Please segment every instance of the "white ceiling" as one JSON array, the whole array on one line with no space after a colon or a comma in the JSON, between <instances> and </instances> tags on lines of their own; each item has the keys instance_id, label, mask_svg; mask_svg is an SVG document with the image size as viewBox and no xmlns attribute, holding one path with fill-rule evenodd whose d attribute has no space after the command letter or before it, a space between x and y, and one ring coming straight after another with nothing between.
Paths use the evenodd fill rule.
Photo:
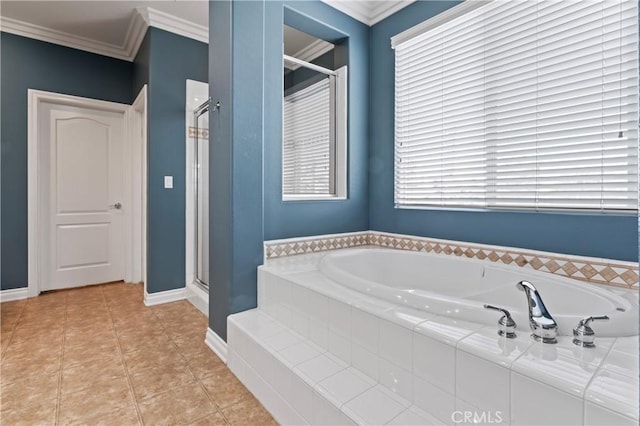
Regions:
<instances>
[{"instance_id":1,"label":"white ceiling","mask_svg":"<svg viewBox=\"0 0 640 426\"><path fill-rule=\"evenodd\" d=\"M82 0L68 1L48 0L44 1L0 0L1 27L4 31L127 60L133 60L148 25L154 26L202 41L208 42L208 0ZM415 0L322 0L327 4L370 26ZM305 38L296 39L301 33L288 30L288 53L306 60L311 60L313 54L326 51L329 47Z\"/></svg>"}]
</instances>

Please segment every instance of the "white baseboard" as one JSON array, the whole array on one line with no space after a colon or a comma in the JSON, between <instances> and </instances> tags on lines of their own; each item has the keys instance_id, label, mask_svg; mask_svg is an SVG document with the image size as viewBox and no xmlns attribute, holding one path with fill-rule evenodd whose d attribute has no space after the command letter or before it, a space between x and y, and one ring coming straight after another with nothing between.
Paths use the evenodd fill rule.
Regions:
<instances>
[{"instance_id":1,"label":"white baseboard","mask_svg":"<svg viewBox=\"0 0 640 426\"><path fill-rule=\"evenodd\" d=\"M186 288L181 288L179 289L169 290L160 292L152 293L147 293L145 290L144 297L144 302L145 306L152 306L186 299Z\"/></svg>"},{"instance_id":2,"label":"white baseboard","mask_svg":"<svg viewBox=\"0 0 640 426\"><path fill-rule=\"evenodd\" d=\"M22 288L10 289L0 291L0 302L5 302L24 299L29 297L27 286Z\"/></svg>"},{"instance_id":3,"label":"white baseboard","mask_svg":"<svg viewBox=\"0 0 640 426\"><path fill-rule=\"evenodd\" d=\"M196 284L190 283L185 286L186 290L186 296L189 302L193 305L200 311L208 318L209 316L209 294Z\"/></svg>"},{"instance_id":4,"label":"white baseboard","mask_svg":"<svg viewBox=\"0 0 640 426\"><path fill-rule=\"evenodd\" d=\"M210 328L208 328L206 334L205 340L205 344L225 363L227 362L227 343L218 335Z\"/></svg>"}]
</instances>

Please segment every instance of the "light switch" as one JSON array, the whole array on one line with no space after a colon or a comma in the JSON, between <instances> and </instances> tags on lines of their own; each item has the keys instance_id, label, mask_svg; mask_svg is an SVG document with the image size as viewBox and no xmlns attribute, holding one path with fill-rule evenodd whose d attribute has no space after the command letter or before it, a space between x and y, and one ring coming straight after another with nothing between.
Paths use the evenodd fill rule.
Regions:
<instances>
[{"instance_id":1,"label":"light switch","mask_svg":"<svg viewBox=\"0 0 640 426\"><path fill-rule=\"evenodd\" d=\"M172 189L173 187L173 176L164 176L164 188L167 189Z\"/></svg>"}]
</instances>

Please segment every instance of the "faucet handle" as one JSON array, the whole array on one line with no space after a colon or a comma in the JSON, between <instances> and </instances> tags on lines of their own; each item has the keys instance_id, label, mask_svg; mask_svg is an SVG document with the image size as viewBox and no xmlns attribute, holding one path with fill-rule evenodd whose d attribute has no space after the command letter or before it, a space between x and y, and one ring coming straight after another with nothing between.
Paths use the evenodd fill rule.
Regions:
<instances>
[{"instance_id":1,"label":"faucet handle","mask_svg":"<svg viewBox=\"0 0 640 426\"><path fill-rule=\"evenodd\" d=\"M591 316L581 319L578 324L573 330L573 336L574 334L573 343L576 345L590 348L595 347L594 341L595 337L595 333L589 325L590 322L596 320L609 320L609 317L605 315L601 316Z\"/></svg>"},{"instance_id":2,"label":"faucet handle","mask_svg":"<svg viewBox=\"0 0 640 426\"><path fill-rule=\"evenodd\" d=\"M498 333L501 336L511 339L516 337L515 328L516 330L516 324L514 320L513 320L509 311L503 308L487 304L484 304L484 308L498 311L504 314L498 321L499 328Z\"/></svg>"}]
</instances>

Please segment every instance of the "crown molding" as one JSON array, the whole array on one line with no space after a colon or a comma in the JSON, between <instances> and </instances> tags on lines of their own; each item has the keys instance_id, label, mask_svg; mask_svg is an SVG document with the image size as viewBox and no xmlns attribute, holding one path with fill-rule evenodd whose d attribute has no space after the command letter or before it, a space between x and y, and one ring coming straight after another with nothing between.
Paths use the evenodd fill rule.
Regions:
<instances>
[{"instance_id":1,"label":"crown molding","mask_svg":"<svg viewBox=\"0 0 640 426\"><path fill-rule=\"evenodd\" d=\"M401 0L397 1L377 1L369 16L369 26L372 26L407 6L415 2L415 0Z\"/></svg>"},{"instance_id":2,"label":"crown molding","mask_svg":"<svg viewBox=\"0 0 640 426\"><path fill-rule=\"evenodd\" d=\"M151 26L203 42L208 44L208 28L151 8L143 7L135 9L132 14L123 45L117 45L79 36L7 17L0 17L0 31L89 52L133 62L136 56L147 30Z\"/></svg>"},{"instance_id":3,"label":"crown molding","mask_svg":"<svg viewBox=\"0 0 640 426\"><path fill-rule=\"evenodd\" d=\"M122 46L116 45L74 35L60 31L5 17L0 17L0 25L1 31L25 37L94 53L128 61L132 60Z\"/></svg>"},{"instance_id":4,"label":"crown molding","mask_svg":"<svg viewBox=\"0 0 640 426\"><path fill-rule=\"evenodd\" d=\"M312 43L299 51L293 54L292 56L303 61L310 62L333 49L335 45L320 39L318 39ZM295 70L297 69L302 65L296 64L285 65L287 69Z\"/></svg>"},{"instance_id":5,"label":"crown molding","mask_svg":"<svg viewBox=\"0 0 640 426\"><path fill-rule=\"evenodd\" d=\"M374 1L335 0L321 0L326 4L369 26L373 25L414 2L416 0L398 0Z\"/></svg>"},{"instance_id":6,"label":"crown molding","mask_svg":"<svg viewBox=\"0 0 640 426\"><path fill-rule=\"evenodd\" d=\"M144 38L148 27L152 26L170 32L205 43L209 42L209 31L206 26L198 25L184 19L147 7L136 8L131 18L125 39L122 45L117 45L79 36L7 17L0 17L0 31L111 57L128 61L133 61ZM373 25L415 1L408 0L369 1L329 0L321 0L326 4L340 11L369 26ZM332 45L323 41L319 41L297 53L294 56L309 62L330 50Z\"/></svg>"},{"instance_id":7,"label":"crown molding","mask_svg":"<svg viewBox=\"0 0 640 426\"><path fill-rule=\"evenodd\" d=\"M322 0L322 2L369 26L369 8L365 2L361 1L335 0Z\"/></svg>"},{"instance_id":8,"label":"crown molding","mask_svg":"<svg viewBox=\"0 0 640 426\"><path fill-rule=\"evenodd\" d=\"M209 42L209 32L208 27L196 24L190 21L147 7L136 8L137 13L140 14L148 25L189 38L205 43Z\"/></svg>"},{"instance_id":9,"label":"crown molding","mask_svg":"<svg viewBox=\"0 0 640 426\"><path fill-rule=\"evenodd\" d=\"M334 45L321 39L318 39L312 43L299 51L292 55L296 58L309 62L317 58L333 49Z\"/></svg>"},{"instance_id":10,"label":"crown molding","mask_svg":"<svg viewBox=\"0 0 640 426\"><path fill-rule=\"evenodd\" d=\"M129 62L134 60L143 41L148 28L148 25L143 16L136 10L132 15L129 24L122 48L126 52Z\"/></svg>"}]
</instances>

